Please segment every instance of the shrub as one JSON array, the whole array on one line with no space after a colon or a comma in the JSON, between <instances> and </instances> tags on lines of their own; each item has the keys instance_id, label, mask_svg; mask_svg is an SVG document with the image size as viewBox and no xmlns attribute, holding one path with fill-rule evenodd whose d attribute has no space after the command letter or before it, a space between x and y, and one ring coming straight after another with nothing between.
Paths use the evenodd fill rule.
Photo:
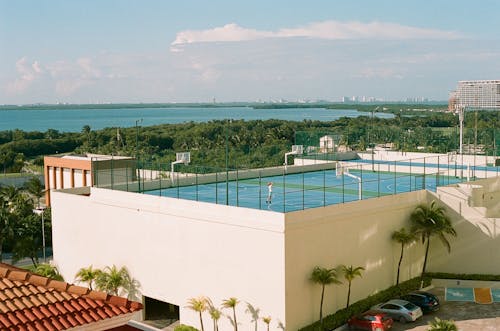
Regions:
<instances>
[{"instance_id":1,"label":"shrub","mask_svg":"<svg viewBox=\"0 0 500 331\"><path fill-rule=\"evenodd\" d=\"M387 301L391 299L415 290L420 289L420 277L417 277L410 280L400 283L399 286L392 286L375 294L369 296L352 304L348 308L340 309L333 314L329 315L324 318L324 328L327 330L332 330L346 323L351 316L358 314L370 309L374 305L378 303ZM299 331L316 331L320 330L320 324L318 320L312 324L300 329ZM426 273L424 280L424 286L430 285L431 278L429 278Z\"/></svg>"},{"instance_id":2,"label":"shrub","mask_svg":"<svg viewBox=\"0 0 500 331\"><path fill-rule=\"evenodd\" d=\"M176 326L174 330L175 331L200 331L197 328L190 326L182 324Z\"/></svg>"},{"instance_id":3,"label":"shrub","mask_svg":"<svg viewBox=\"0 0 500 331\"><path fill-rule=\"evenodd\" d=\"M442 279L449 279L466 280L470 280L493 281L500 281L500 275L482 274L458 274L448 273L437 272L433 273L426 273L427 278Z\"/></svg>"}]
</instances>

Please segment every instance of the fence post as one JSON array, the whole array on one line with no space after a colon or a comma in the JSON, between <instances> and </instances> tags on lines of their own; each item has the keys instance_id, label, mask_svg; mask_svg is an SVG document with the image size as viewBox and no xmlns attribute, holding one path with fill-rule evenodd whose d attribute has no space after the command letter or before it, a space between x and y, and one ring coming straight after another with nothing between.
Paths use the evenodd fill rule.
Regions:
<instances>
[{"instance_id":1,"label":"fence post","mask_svg":"<svg viewBox=\"0 0 500 331\"><path fill-rule=\"evenodd\" d=\"M262 198L261 193L262 189L261 176L261 171L259 168L259 209L262 209Z\"/></svg>"}]
</instances>

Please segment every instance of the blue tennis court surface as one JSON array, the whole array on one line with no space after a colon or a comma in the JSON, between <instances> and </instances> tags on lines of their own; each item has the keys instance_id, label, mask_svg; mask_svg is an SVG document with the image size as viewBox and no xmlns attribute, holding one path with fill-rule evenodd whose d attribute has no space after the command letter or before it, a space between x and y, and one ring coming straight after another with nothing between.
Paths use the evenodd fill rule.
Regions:
<instances>
[{"instance_id":1,"label":"blue tennis court surface","mask_svg":"<svg viewBox=\"0 0 500 331\"><path fill-rule=\"evenodd\" d=\"M467 301L471 302L475 301L474 292L473 288L446 288L446 290L445 297L446 301Z\"/></svg>"},{"instance_id":2,"label":"blue tennis court surface","mask_svg":"<svg viewBox=\"0 0 500 331\"><path fill-rule=\"evenodd\" d=\"M311 172L282 175L225 182L174 187L146 192L148 194L244 207L282 212L288 212L318 207L376 197L407 192L424 189L435 191L437 186L446 185L460 182L460 179L449 176L409 174L404 173L349 170L352 176L346 175L336 176L336 170L324 170ZM271 203L267 203L268 191L267 184L273 182Z\"/></svg>"},{"instance_id":3,"label":"blue tennis court surface","mask_svg":"<svg viewBox=\"0 0 500 331\"><path fill-rule=\"evenodd\" d=\"M491 288L491 291L493 302L500 302L500 289L496 288Z\"/></svg>"}]
</instances>

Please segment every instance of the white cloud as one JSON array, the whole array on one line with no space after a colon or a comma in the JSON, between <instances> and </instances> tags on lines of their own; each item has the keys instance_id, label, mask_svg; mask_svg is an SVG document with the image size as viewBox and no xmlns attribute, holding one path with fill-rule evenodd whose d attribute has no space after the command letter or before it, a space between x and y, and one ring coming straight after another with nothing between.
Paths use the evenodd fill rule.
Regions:
<instances>
[{"instance_id":1,"label":"white cloud","mask_svg":"<svg viewBox=\"0 0 500 331\"><path fill-rule=\"evenodd\" d=\"M177 33L176 38L171 44L171 51L178 52L182 50L179 46L186 44L202 42L226 42L245 41L269 38L287 38L298 37L330 40L355 39L395 40L410 39L456 39L462 37L457 32L451 31L413 27L393 23L379 22L372 22L368 23L358 22L342 22L330 20L321 22L314 22L307 25L295 28L283 28L276 31L271 31L251 29L241 27L235 23L227 24L221 27L203 30L186 30Z\"/></svg>"},{"instance_id":2,"label":"white cloud","mask_svg":"<svg viewBox=\"0 0 500 331\"><path fill-rule=\"evenodd\" d=\"M19 75L15 80L7 85L7 91L14 94L22 92L26 90L43 72L38 61L34 61L30 66L27 61L26 57L22 57L16 61L16 69Z\"/></svg>"}]
</instances>

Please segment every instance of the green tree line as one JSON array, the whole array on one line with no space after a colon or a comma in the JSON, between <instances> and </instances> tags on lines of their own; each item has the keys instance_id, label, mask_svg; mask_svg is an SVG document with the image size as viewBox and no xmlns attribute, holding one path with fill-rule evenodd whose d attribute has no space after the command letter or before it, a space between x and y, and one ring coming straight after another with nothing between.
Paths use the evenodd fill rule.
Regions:
<instances>
[{"instance_id":1,"label":"green tree line","mask_svg":"<svg viewBox=\"0 0 500 331\"><path fill-rule=\"evenodd\" d=\"M420 145L427 152L446 152L458 149L458 116L448 113L423 112L418 116L397 113L393 119L383 119L368 115L355 118L341 118L335 121L315 121L311 120L297 121L275 120L218 120L202 123L165 124L147 127L109 128L94 130L88 125L84 126L80 132L62 132L52 129L42 132L26 132L19 130L0 131L0 165L4 172L19 172L27 159L34 160L35 164L43 164L42 155L72 152L79 153L87 152L118 155L135 156L151 161L168 163L175 158L175 152L190 151L192 156L192 164L216 167L225 167L226 146L229 153L229 166L235 168L280 165L284 154L292 144L301 144L296 138L296 132L305 131L318 131L336 134L342 136L342 144L348 145L355 150L365 150L369 145L393 142L396 149L415 152ZM464 143L484 144L487 154L492 155L499 146L493 142L500 138L500 132L495 132L500 126L498 112L485 112L478 112L477 119L478 132L476 137L474 128L476 123L475 113L467 113Z\"/></svg>"}]
</instances>

